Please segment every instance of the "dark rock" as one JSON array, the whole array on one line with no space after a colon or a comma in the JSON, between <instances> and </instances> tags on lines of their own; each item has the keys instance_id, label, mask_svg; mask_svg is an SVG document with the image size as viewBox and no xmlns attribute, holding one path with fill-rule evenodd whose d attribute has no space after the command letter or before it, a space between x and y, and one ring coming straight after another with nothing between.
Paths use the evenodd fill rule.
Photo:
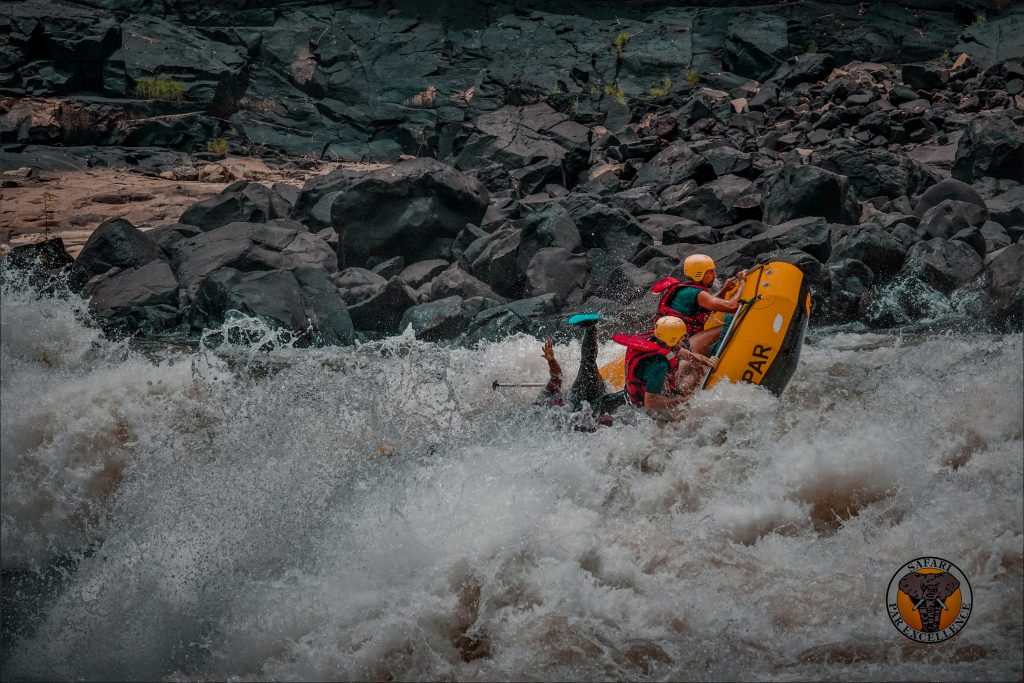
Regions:
<instances>
[{"instance_id":1,"label":"dark rock","mask_svg":"<svg viewBox=\"0 0 1024 683\"><path fill-rule=\"evenodd\" d=\"M179 223L177 224L159 226L145 232L146 236L150 238L163 252L167 258L171 259L179 244L189 238L197 236L203 232L199 227Z\"/></svg>"},{"instance_id":2,"label":"dark rock","mask_svg":"<svg viewBox=\"0 0 1024 683\"><path fill-rule=\"evenodd\" d=\"M1024 226L1024 184L990 199L986 203L991 218L1006 227Z\"/></svg>"},{"instance_id":3,"label":"dark rock","mask_svg":"<svg viewBox=\"0 0 1024 683\"><path fill-rule=\"evenodd\" d=\"M36 269L49 273L55 273L73 264L74 260L66 250L62 238L55 237L43 241L16 246L0 262L5 268Z\"/></svg>"},{"instance_id":4,"label":"dark rock","mask_svg":"<svg viewBox=\"0 0 1024 683\"><path fill-rule=\"evenodd\" d=\"M489 201L489 204L484 216L481 220L480 226L485 227L499 225L509 220L515 219L519 217L519 202L515 199L511 197L496 197L492 196Z\"/></svg>"},{"instance_id":5,"label":"dark rock","mask_svg":"<svg viewBox=\"0 0 1024 683\"><path fill-rule=\"evenodd\" d=\"M352 321L338 291L325 272L316 268L301 266L291 271L302 289L304 297L304 311L312 332L312 343L319 346L326 345L349 345L356 339Z\"/></svg>"},{"instance_id":6,"label":"dark rock","mask_svg":"<svg viewBox=\"0 0 1024 683\"><path fill-rule=\"evenodd\" d=\"M397 276L411 288L416 289L429 282L436 276L445 270L450 265L447 261L440 259L435 259L417 262L408 266Z\"/></svg>"},{"instance_id":7,"label":"dark rock","mask_svg":"<svg viewBox=\"0 0 1024 683\"><path fill-rule=\"evenodd\" d=\"M382 287L376 290L369 298L347 308L356 330L391 335L401 332L399 324L406 310L417 304L416 293L397 277L393 277Z\"/></svg>"},{"instance_id":8,"label":"dark rock","mask_svg":"<svg viewBox=\"0 0 1024 683\"><path fill-rule=\"evenodd\" d=\"M554 313L557 309L557 297L553 294L546 294L539 297L511 302L507 304L486 309L474 316L470 322L467 330L460 338L461 343L467 346L472 346L483 341L497 342L517 333L533 333L536 327L532 319Z\"/></svg>"},{"instance_id":9,"label":"dark rock","mask_svg":"<svg viewBox=\"0 0 1024 683\"><path fill-rule=\"evenodd\" d=\"M388 279L369 270L352 266L343 270L333 278L333 282L346 306L354 306L372 297L387 284Z\"/></svg>"},{"instance_id":10,"label":"dark rock","mask_svg":"<svg viewBox=\"0 0 1024 683\"><path fill-rule=\"evenodd\" d=\"M234 222L255 223L264 223L273 219L288 217L291 206L287 201L271 189L259 184L243 180L234 183L217 195L194 205L185 211L180 218L180 223L197 226L206 232Z\"/></svg>"},{"instance_id":11,"label":"dark rock","mask_svg":"<svg viewBox=\"0 0 1024 683\"><path fill-rule=\"evenodd\" d=\"M92 276L105 272L114 267L129 269L144 265L152 261L161 260L163 256L161 248L147 236L128 221L120 218L114 218L103 222L90 236L71 268L69 276L69 284L74 288L80 289Z\"/></svg>"},{"instance_id":12,"label":"dark rock","mask_svg":"<svg viewBox=\"0 0 1024 683\"><path fill-rule=\"evenodd\" d=\"M950 239L960 241L970 246L980 256L984 258L987 252L987 246L986 239L982 231L980 226L968 226L956 232Z\"/></svg>"},{"instance_id":13,"label":"dark rock","mask_svg":"<svg viewBox=\"0 0 1024 683\"><path fill-rule=\"evenodd\" d=\"M1024 130L1005 113L971 120L960 140L952 170L953 177L971 184L983 176L1012 179L1024 183Z\"/></svg>"},{"instance_id":14,"label":"dark rock","mask_svg":"<svg viewBox=\"0 0 1024 683\"><path fill-rule=\"evenodd\" d=\"M461 170L481 167L497 162L510 169L520 169L548 159L553 165L549 167L561 169L557 179L545 180L571 186L584 166L589 153L589 130L543 102L525 107L507 106L479 117L464 133L465 139L454 143L454 165Z\"/></svg>"},{"instance_id":15,"label":"dark rock","mask_svg":"<svg viewBox=\"0 0 1024 683\"><path fill-rule=\"evenodd\" d=\"M307 181L298 194L289 213L289 217L305 224L312 230L317 230L332 226L330 212L334 200L340 192L349 188L358 180L366 175L366 171L357 171L344 168L332 171L328 174L317 176Z\"/></svg>"},{"instance_id":16,"label":"dark rock","mask_svg":"<svg viewBox=\"0 0 1024 683\"><path fill-rule=\"evenodd\" d=\"M659 192L665 188L673 185L677 185L691 178L705 161L703 157L694 153L687 143L680 141L675 141L651 159L637 174L633 181L633 187L652 186Z\"/></svg>"},{"instance_id":17,"label":"dark rock","mask_svg":"<svg viewBox=\"0 0 1024 683\"><path fill-rule=\"evenodd\" d=\"M976 204L950 199L946 199L926 211L922 216L920 226L928 237L938 237L949 239L956 233L970 226L979 227L988 219L987 209Z\"/></svg>"},{"instance_id":18,"label":"dark rock","mask_svg":"<svg viewBox=\"0 0 1024 683\"><path fill-rule=\"evenodd\" d=\"M813 157L815 164L834 173L847 176L852 187L860 198L886 197L895 198L904 195L916 195L935 183L938 177L924 166L905 156L884 150L840 149L814 153Z\"/></svg>"},{"instance_id":19,"label":"dark rock","mask_svg":"<svg viewBox=\"0 0 1024 683\"><path fill-rule=\"evenodd\" d=\"M828 262L827 266L831 280L830 306L832 317L843 321L856 319L861 297L872 288L875 282L872 270L866 264L856 259L844 258Z\"/></svg>"},{"instance_id":20,"label":"dark rock","mask_svg":"<svg viewBox=\"0 0 1024 683\"><path fill-rule=\"evenodd\" d=\"M488 285L461 269L456 265L452 265L433 278L430 284L430 298L434 301L452 296L459 296L466 299L478 296L504 303L508 300L494 292Z\"/></svg>"},{"instance_id":21,"label":"dark rock","mask_svg":"<svg viewBox=\"0 0 1024 683\"><path fill-rule=\"evenodd\" d=\"M609 195L606 200L610 206L620 209L635 216L648 213L657 210L658 200L648 187L636 187Z\"/></svg>"},{"instance_id":22,"label":"dark rock","mask_svg":"<svg viewBox=\"0 0 1024 683\"><path fill-rule=\"evenodd\" d=\"M945 200L954 200L960 202L966 202L974 204L982 208L986 208L985 202L975 189L963 182L952 178L947 178L929 187L918 199L914 209L914 214L920 218L930 209Z\"/></svg>"},{"instance_id":23,"label":"dark rock","mask_svg":"<svg viewBox=\"0 0 1024 683\"><path fill-rule=\"evenodd\" d=\"M988 221L982 225L980 230L985 242L985 249L984 253L987 255L1006 247L1010 245L1013 241L1002 225L997 222L992 221Z\"/></svg>"},{"instance_id":24,"label":"dark rock","mask_svg":"<svg viewBox=\"0 0 1024 683\"><path fill-rule=\"evenodd\" d=\"M770 80L786 88L791 88L800 83L822 81L829 75L835 66L835 61L832 56L826 53L805 53L788 60L780 66Z\"/></svg>"},{"instance_id":25,"label":"dark rock","mask_svg":"<svg viewBox=\"0 0 1024 683\"><path fill-rule=\"evenodd\" d=\"M653 284L658 281L658 277L648 270L640 268L626 261L621 261L611 271L598 291L600 295L623 304L629 303L644 296Z\"/></svg>"},{"instance_id":26,"label":"dark rock","mask_svg":"<svg viewBox=\"0 0 1024 683\"><path fill-rule=\"evenodd\" d=\"M859 212L851 195L847 177L813 166L801 166L787 162L773 179L764 188L764 220L769 223L781 223L794 218L809 216L821 216L832 222L851 224L857 222Z\"/></svg>"},{"instance_id":27,"label":"dark rock","mask_svg":"<svg viewBox=\"0 0 1024 683\"><path fill-rule=\"evenodd\" d=\"M1020 41L1019 37L1024 34L1024 13L1017 8L1010 7L998 16L993 16L985 21L976 21L967 26L959 36L960 40L951 51L954 55L964 51L971 56L973 62L981 68L986 69L1008 60L1024 58L1024 41Z\"/></svg>"},{"instance_id":28,"label":"dark rock","mask_svg":"<svg viewBox=\"0 0 1024 683\"><path fill-rule=\"evenodd\" d=\"M465 330L470 320L482 310L492 307L493 302L482 298L473 299L466 301L457 295L435 301L414 306L406 310L399 325L399 330L404 330L411 324L418 339L437 342L454 339Z\"/></svg>"},{"instance_id":29,"label":"dark rock","mask_svg":"<svg viewBox=\"0 0 1024 683\"><path fill-rule=\"evenodd\" d=\"M87 294L91 296L89 303L90 310L102 326L132 333L139 331L149 336L174 329L178 321L178 284L169 265L163 261L152 261L144 265L119 272L111 277L102 279L96 285L87 287Z\"/></svg>"},{"instance_id":30,"label":"dark rock","mask_svg":"<svg viewBox=\"0 0 1024 683\"><path fill-rule=\"evenodd\" d=\"M908 86L915 89L931 90L942 87L949 78L949 73L945 68L934 63L906 64L902 66L901 77L902 81Z\"/></svg>"},{"instance_id":31,"label":"dark rock","mask_svg":"<svg viewBox=\"0 0 1024 683\"><path fill-rule=\"evenodd\" d=\"M574 254L560 247L546 247L538 250L530 262L526 270L527 292L532 298L547 293L555 294L559 303L573 305L581 303L587 294L587 288L589 265L587 257L581 254Z\"/></svg>"},{"instance_id":32,"label":"dark rock","mask_svg":"<svg viewBox=\"0 0 1024 683\"><path fill-rule=\"evenodd\" d=\"M777 15L761 12L739 14L731 21L727 30L723 63L728 70L746 77L759 80L773 73L789 52L788 31L785 19Z\"/></svg>"},{"instance_id":33,"label":"dark rock","mask_svg":"<svg viewBox=\"0 0 1024 683\"><path fill-rule=\"evenodd\" d=\"M400 274L405 269L405 258L399 256L384 260L372 267L371 271L387 279L389 279Z\"/></svg>"},{"instance_id":34,"label":"dark rock","mask_svg":"<svg viewBox=\"0 0 1024 683\"><path fill-rule=\"evenodd\" d=\"M750 238L748 245L742 251L752 257L761 253L775 250L798 249L814 256L817 261L824 261L828 259L831 249L830 229L826 220L818 217L806 217L794 219L772 227Z\"/></svg>"},{"instance_id":35,"label":"dark rock","mask_svg":"<svg viewBox=\"0 0 1024 683\"><path fill-rule=\"evenodd\" d=\"M571 195L562 201L578 231L584 249L599 248L605 249L616 258L627 259L633 256L642 244L649 242L649 238L640 228L635 219L626 212L604 205L593 198L583 195Z\"/></svg>"},{"instance_id":36,"label":"dark rock","mask_svg":"<svg viewBox=\"0 0 1024 683\"><path fill-rule=\"evenodd\" d=\"M988 289L994 313L1006 323L1019 329L1024 315L1024 243L1019 242L999 251L986 268L988 280Z\"/></svg>"},{"instance_id":37,"label":"dark rock","mask_svg":"<svg viewBox=\"0 0 1024 683\"><path fill-rule=\"evenodd\" d=\"M479 182L433 159L418 158L374 171L357 180L335 198L331 211L333 225L341 237L346 265L362 265L371 255L402 256L408 261L420 260L430 243L439 238L455 238L467 223L479 224L488 206L488 193Z\"/></svg>"},{"instance_id":38,"label":"dark rock","mask_svg":"<svg viewBox=\"0 0 1024 683\"><path fill-rule=\"evenodd\" d=\"M749 153L740 151L731 147L724 146L722 147L714 147L705 151L700 155L713 174L717 178L732 174L747 177L754 177L757 173L754 167L754 157ZM700 166L697 171L698 175L704 170L704 166Z\"/></svg>"},{"instance_id":39,"label":"dark rock","mask_svg":"<svg viewBox=\"0 0 1024 683\"><path fill-rule=\"evenodd\" d=\"M947 240L937 237L915 244L909 251L900 274L904 276L918 278L944 294L949 294L953 289L970 281L982 271L983 265L982 258L968 245L957 240Z\"/></svg>"},{"instance_id":40,"label":"dark rock","mask_svg":"<svg viewBox=\"0 0 1024 683\"><path fill-rule=\"evenodd\" d=\"M747 179L736 176L726 175L700 187L692 194L684 198L677 204L664 206L665 213L681 216L699 224L715 227L721 227L734 223L738 216L734 207L738 198L752 189L753 183Z\"/></svg>"},{"instance_id":41,"label":"dark rock","mask_svg":"<svg viewBox=\"0 0 1024 683\"><path fill-rule=\"evenodd\" d=\"M350 343L355 337L345 308L331 303L333 287L324 274L315 269L299 268L294 271L273 270L242 273L232 268L222 268L203 281L189 309L189 319L193 329L199 330L218 327L224 322L227 312L233 310L262 319L273 327L291 330L301 335L303 343ZM333 296L336 303L337 295L335 289Z\"/></svg>"},{"instance_id":42,"label":"dark rock","mask_svg":"<svg viewBox=\"0 0 1024 683\"><path fill-rule=\"evenodd\" d=\"M172 264L187 298L191 299L204 279L217 270L229 268L242 272L273 270L291 270L305 266L321 270L329 274L337 272L337 257L328 244L311 233L258 224L238 222L229 224L178 243ZM245 282L257 282L246 278Z\"/></svg>"},{"instance_id":43,"label":"dark rock","mask_svg":"<svg viewBox=\"0 0 1024 683\"><path fill-rule=\"evenodd\" d=\"M828 260L829 265L847 260L862 263L877 277L884 278L894 275L901 269L908 248L882 227L871 223L860 226L852 227L832 244L831 254Z\"/></svg>"}]
</instances>

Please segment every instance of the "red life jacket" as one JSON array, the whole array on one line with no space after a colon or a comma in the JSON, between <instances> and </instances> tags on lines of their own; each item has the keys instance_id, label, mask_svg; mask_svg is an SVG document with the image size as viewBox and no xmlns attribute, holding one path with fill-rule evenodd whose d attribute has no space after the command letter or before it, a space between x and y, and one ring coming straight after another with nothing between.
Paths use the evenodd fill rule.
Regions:
<instances>
[{"instance_id":1,"label":"red life jacket","mask_svg":"<svg viewBox=\"0 0 1024 683\"><path fill-rule=\"evenodd\" d=\"M692 281L685 282L673 277L668 277L652 285L651 291L655 293L664 292L658 306L656 319L665 316L675 316L680 318L686 323L688 336L704 330L705 323L712 312L698 305L696 313L692 314L687 314L669 307L669 303L678 291L683 288L693 288L702 291L709 291L709 288Z\"/></svg>"},{"instance_id":2,"label":"red life jacket","mask_svg":"<svg viewBox=\"0 0 1024 683\"><path fill-rule=\"evenodd\" d=\"M612 340L627 347L625 359L625 389L629 400L632 405L639 407L644 405L645 386L638 374L639 365L644 359L659 355L665 357L669 364L669 371L666 382L668 393L676 392L676 372L678 368L679 360L675 354L657 342L642 336L616 334L612 336Z\"/></svg>"}]
</instances>

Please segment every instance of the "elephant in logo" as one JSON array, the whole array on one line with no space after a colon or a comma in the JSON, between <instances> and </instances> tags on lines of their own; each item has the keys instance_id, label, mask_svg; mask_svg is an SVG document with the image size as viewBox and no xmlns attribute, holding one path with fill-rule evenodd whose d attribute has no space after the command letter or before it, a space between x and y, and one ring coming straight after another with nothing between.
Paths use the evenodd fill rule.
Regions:
<instances>
[{"instance_id":1,"label":"elephant in logo","mask_svg":"<svg viewBox=\"0 0 1024 683\"><path fill-rule=\"evenodd\" d=\"M924 573L914 572L906 574L899 582L899 589L909 596L914 602L914 610L920 612L922 628L921 632L938 632L942 611L948 611L944 601L959 588L961 582L955 577L946 571L935 573Z\"/></svg>"}]
</instances>

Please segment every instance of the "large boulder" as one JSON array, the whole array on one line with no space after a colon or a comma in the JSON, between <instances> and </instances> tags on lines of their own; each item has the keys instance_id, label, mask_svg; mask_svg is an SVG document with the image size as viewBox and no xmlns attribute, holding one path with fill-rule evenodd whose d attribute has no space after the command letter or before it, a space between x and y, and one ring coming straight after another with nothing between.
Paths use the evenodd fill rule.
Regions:
<instances>
[{"instance_id":1,"label":"large boulder","mask_svg":"<svg viewBox=\"0 0 1024 683\"><path fill-rule=\"evenodd\" d=\"M258 183L243 180L232 184L215 196L197 203L181 214L180 223L196 226L205 231L209 231L231 223L264 223L273 219L287 218L291 207L284 197L274 190Z\"/></svg>"},{"instance_id":2,"label":"large boulder","mask_svg":"<svg viewBox=\"0 0 1024 683\"><path fill-rule=\"evenodd\" d=\"M86 287L86 294L90 296L89 309L102 326L120 328L133 333L138 331L151 336L174 328L178 321L178 283L169 265L163 260L154 260L146 264L119 272L109 277L100 276Z\"/></svg>"},{"instance_id":3,"label":"large boulder","mask_svg":"<svg viewBox=\"0 0 1024 683\"><path fill-rule=\"evenodd\" d=\"M353 306L372 297L387 284L388 280L382 276L369 270L352 266L341 271L333 278L333 282L338 289L341 297L347 306Z\"/></svg>"},{"instance_id":4,"label":"large boulder","mask_svg":"<svg viewBox=\"0 0 1024 683\"><path fill-rule=\"evenodd\" d=\"M600 248L608 250L613 256L623 259L630 259L642 245L650 243L650 238L639 226L635 219L627 212L607 206L593 197L586 195L571 195L562 201L578 231L583 249Z\"/></svg>"},{"instance_id":5,"label":"large boulder","mask_svg":"<svg viewBox=\"0 0 1024 683\"><path fill-rule=\"evenodd\" d=\"M220 327L231 310L262 319L273 327L287 329L298 335L297 345L331 345L352 343L356 336L347 311L327 274L317 268L299 267L291 271L277 270L242 272L229 267L220 269L204 280L188 310L188 320L194 330L200 330Z\"/></svg>"},{"instance_id":6,"label":"large boulder","mask_svg":"<svg viewBox=\"0 0 1024 683\"><path fill-rule=\"evenodd\" d=\"M91 277L105 272L114 267L128 270L163 258L163 253L159 246L144 233L127 220L119 218L114 218L103 222L90 236L70 270L69 283L74 288L81 288Z\"/></svg>"},{"instance_id":7,"label":"large boulder","mask_svg":"<svg viewBox=\"0 0 1024 683\"><path fill-rule=\"evenodd\" d=\"M43 241L16 246L10 250L1 262L5 268L36 269L49 273L55 273L73 264L74 260L65 247L63 240L57 236Z\"/></svg>"},{"instance_id":8,"label":"large boulder","mask_svg":"<svg viewBox=\"0 0 1024 683\"><path fill-rule=\"evenodd\" d=\"M818 261L828 260L831 250L831 238L829 225L825 219L817 217L805 217L792 220L773 226L751 238L743 252L751 256L774 250L797 249L812 255Z\"/></svg>"},{"instance_id":9,"label":"large boulder","mask_svg":"<svg viewBox=\"0 0 1024 683\"><path fill-rule=\"evenodd\" d=\"M1024 183L1024 129L1006 114L997 114L971 120L959 142L952 171L953 177L968 183L972 183L984 176L1012 179Z\"/></svg>"},{"instance_id":10,"label":"large boulder","mask_svg":"<svg viewBox=\"0 0 1024 683\"><path fill-rule=\"evenodd\" d=\"M994 313L1004 321L1019 328L1024 316L1024 243L1018 242L997 253L986 268L988 276L988 290Z\"/></svg>"},{"instance_id":11,"label":"large boulder","mask_svg":"<svg viewBox=\"0 0 1024 683\"><path fill-rule=\"evenodd\" d=\"M316 176L305 183L299 193L289 213L289 218L299 221L314 231L332 226L331 210L334 200L342 191L346 190L358 180L365 176L367 172L344 168L340 168L326 174Z\"/></svg>"},{"instance_id":12,"label":"large boulder","mask_svg":"<svg viewBox=\"0 0 1024 683\"><path fill-rule=\"evenodd\" d=\"M701 225L709 226L714 228L727 226L736 222L737 216L736 204L738 199L750 191L753 185L752 181L733 175L725 175L701 186L692 193L684 197L677 203L665 205L663 211L668 214L680 216Z\"/></svg>"},{"instance_id":13,"label":"large boulder","mask_svg":"<svg viewBox=\"0 0 1024 683\"><path fill-rule=\"evenodd\" d=\"M859 197L865 199L884 196L894 200L902 195L916 196L938 180L936 174L917 162L906 156L881 149L855 149L839 148L814 153L813 157L815 164L834 173L846 176Z\"/></svg>"},{"instance_id":14,"label":"large boulder","mask_svg":"<svg viewBox=\"0 0 1024 683\"><path fill-rule=\"evenodd\" d=\"M431 300L437 300L451 296L460 296L464 299L469 299L473 297L482 297L494 300L500 303L504 303L508 300L494 292L487 284L474 277L454 264L433 278L429 286L429 295Z\"/></svg>"},{"instance_id":15,"label":"large boulder","mask_svg":"<svg viewBox=\"0 0 1024 683\"><path fill-rule=\"evenodd\" d=\"M705 164L705 159L694 152L688 143L681 141L674 141L655 156L638 172L633 181L633 187L651 186L659 192L667 187L680 184L693 177L701 166Z\"/></svg>"},{"instance_id":16,"label":"large boulder","mask_svg":"<svg viewBox=\"0 0 1024 683\"><path fill-rule=\"evenodd\" d=\"M398 334L401 330L399 324L405 311L417 304L416 292L396 276L388 280L386 284L364 300L348 308L348 312L356 329L381 334Z\"/></svg>"},{"instance_id":17,"label":"large boulder","mask_svg":"<svg viewBox=\"0 0 1024 683\"><path fill-rule=\"evenodd\" d=\"M125 19L120 26L121 47L108 58L103 67L103 89L111 94L120 97L133 94L139 82L146 78L169 78L169 74L185 86L184 97L191 101L205 103L217 116L230 114L244 89L244 70L248 63L243 49L238 46L209 39L194 28L182 26L151 15L139 14Z\"/></svg>"},{"instance_id":18,"label":"large boulder","mask_svg":"<svg viewBox=\"0 0 1024 683\"><path fill-rule=\"evenodd\" d=\"M402 331L411 325L418 339L429 341L442 341L454 339L468 327L471 320L482 312L498 305L496 301L482 297L473 297L465 300L458 296L452 296L437 301L425 303L412 307L405 312L399 326Z\"/></svg>"},{"instance_id":19,"label":"large boulder","mask_svg":"<svg viewBox=\"0 0 1024 683\"><path fill-rule=\"evenodd\" d=\"M926 211L921 218L920 227L928 237L939 237L948 239L957 233L969 227L979 227L985 223L988 218L988 212L984 205L980 206L974 203L946 199Z\"/></svg>"},{"instance_id":20,"label":"large boulder","mask_svg":"<svg viewBox=\"0 0 1024 683\"><path fill-rule=\"evenodd\" d=\"M526 271L527 293L532 297L548 293L555 294L560 304L578 304L582 302L587 292L589 265L586 255L572 253L560 247L546 247L538 250L531 260Z\"/></svg>"},{"instance_id":21,"label":"large boulder","mask_svg":"<svg viewBox=\"0 0 1024 683\"><path fill-rule=\"evenodd\" d=\"M337 257L329 245L322 239L307 232L258 224L238 222L229 224L179 243L173 261L176 274L188 300L192 299L204 279L219 269L230 268L241 272L279 270L291 270L306 266L331 274L337 272Z\"/></svg>"},{"instance_id":22,"label":"large boulder","mask_svg":"<svg viewBox=\"0 0 1024 683\"><path fill-rule=\"evenodd\" d=\"M761 79L775 72L789 51L788 28L784 17L763 12L752 12L737 15L728 25L723 62L728 70L752 79Z\"/></svg>"},{"instance_id":23,"label":"large boulder","mask_svg":"<svg viewBox=\"0 0 1024 683\"><path fill-rule=\"evenodd\" d=\"M882 227L876 224L871 223L854 227L842 233L834 243L828 261L829 266L844 261L854 261L865 264L875 277L890 277L899 271L904 261L907 249L903 244Z\"/></svg>"},{"instance_id":24,"label":"large boulder","mask_svg":"<svg viewBox=\"0 0 1024 683\"><path fill-rule=\"evenodd\" d=\"M814 52L815 53L806 53L792 57L780 65L769 81L784 88L791 88L801 83L821 81L825 79L832 71L835 65L835 60L830 54Z\"/></svg>"},{"instance_id":25,"label":"large boulder","mask_svg":"<svg viewBox=\"0 0 1024 683\"><path fill-rule=\"evenodd\" d=\"M416 262L438 239L454 239L468 223L479 225L488 207L488 193L481 183L451 167L429 158L418 158L370 172L336 195L331 208L332 224L341 237L345 265L362 266L370 256L403 256L407 262Z\"/></svg>"},{"instance_id":26,"label":"large boulder","mask_svg":"<svg viewBox=\"0 0 1024 683\"><path fill-rule=\"evenodd\" d=\"M530 182L529 187L536 189L551 181L570 187L584 166L589 155L589 129L543 102L526 106L507 106L482 115L466 128L453 146L452 156L455 166L461 170L484 167L497 162L510 169L531 169L517 173L519 182Z\"/></svg>"},{"instance_id":27,"label":"large boulder","mask_svg":"<svg viewBox=\"0 0 1024 683\"><path fill-rule=\"evenodd\" d=\"M984 209L986 205L984 200L978 192L971 186L959 180L952 178L946 178L925 190L918 199L914 207L914 213L919 219L930 209L945 200L952 200L974 204Z\"/></svg>"},{"instance_id":28,"label":"large boulder","mask_svg":"<svg viewBox=\"0 0 1024 683\"><path fill-rule=\"evenodd\" d=\"M815 166L786 163L767 184L764 190L763 210L765 222L776 224L796 218L811 216L820 216L831 222L850 224L857 223L859 212L851 192L849 181L846 177Z\"/></svg>"},{"instance_id":29,"label":"large boulder","mask_svg":"<svg viewBox=\"0 0 1024 683\"><path fill-rule=\"evenodd\" d=\"M959 240L947 240L938 237L915 244L909 251L900 274L909 277L916 277L944 294L948 294L958 287L974 279L983 269L983 260L972 247Z\"/></svg>"},{"instance_id":30,"label":"large boulder","mask_svg":"<svg viewBox=\"0 0 1024 683\"><path fill-rule=\"evenodd\" d=\"M833 319L843 322L854 320L858 311L861 299L875 284L874 274L870 268L861 261L848 258L843 258L831 261L826 265L831 280L831 284L829 313Z\"/></svg>"}]
</instances>

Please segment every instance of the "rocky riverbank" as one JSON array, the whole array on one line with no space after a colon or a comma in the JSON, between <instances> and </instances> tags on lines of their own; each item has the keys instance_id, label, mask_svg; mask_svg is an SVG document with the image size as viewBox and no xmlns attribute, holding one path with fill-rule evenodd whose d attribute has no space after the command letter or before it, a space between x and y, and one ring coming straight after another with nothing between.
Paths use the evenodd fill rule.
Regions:
<instances>
[{"instance_id":1,"label":"rocky riverbank","mask_svg":"<svg viewBox=\"0 0 1024 683\"><path fill-rule=\"evenodd\" d=\"M24 2L9 14L7 61L21 67L0 86L5 169L57 145L101 145L80 151L90 164L127 163L140 172L196 188L209 176L211 138L238 150L304 167L307 175L277 183L244 178L189 207L172 223L170 208L155 227L116 217L99 225L70 269L72 286L90 296L94 315L108 328L151 335L194 335L238 310L300 333L302 343L339 343L400 332L411 324L421 338L471 343L517 332L540 333L566 311L599 310L622 326L642 324L654 307L646 290L692 252L710 253L725 273L771 258L797 263L813 283L814 321L893 325L915 316L913 298L879 301L882 290L923 291L967 302L974 320L1019 329L1024 301L1024 70L1020 40L1024 9L1011 3L931 2L899 9L880 3L705 7L595 5L554 15L524 3L455 13L453 5L362 8L311 3L231 14L179 2L175 13L129 14L113 0L102 10ZM181 101L138 100L139 83L172 76L185 87ZM388 166L312 173L320 159L381 160ZM13 251L18 261L45 247L29 245ZM128 145L118 156L107 145Z\"/></svg>"}]
</instances>

